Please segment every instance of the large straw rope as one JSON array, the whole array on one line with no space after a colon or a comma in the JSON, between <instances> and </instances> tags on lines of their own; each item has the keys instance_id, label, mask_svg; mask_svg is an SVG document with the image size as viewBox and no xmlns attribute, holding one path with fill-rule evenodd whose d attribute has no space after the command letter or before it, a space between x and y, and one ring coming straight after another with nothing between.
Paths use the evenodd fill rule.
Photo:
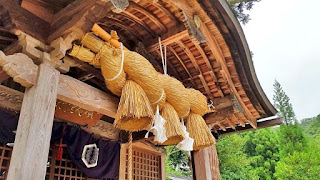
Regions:
<instances>
[{"instance_id":1,"label":"large straw rope","mask_svg":"<svg viewBox=\"0 0 320 180\"><path fill-rule=\"evenodd\" d=\"M206 96L205 96L198 90L196 90L192 88L187 88L187 92L189 93L190 99L190 107L191 111L198 114L202 116L208 113L209 109L207 104L207 100Z\"/></svg>"},{"instance_id":2,"label":"large straw rope","mask_svg":"<svg viewBox=\"0 0 320 180\"><path fill-rule=\"evenodd\" d=\"M167 96L166 99L174 108L177 112L179 116L179 118L184 118L189 114L190 108L190 99L189 95L184 86L181 82L174 78L167 75L164 75L159 73L159 78L165 92Z\"/></svg>"}]
</instances>

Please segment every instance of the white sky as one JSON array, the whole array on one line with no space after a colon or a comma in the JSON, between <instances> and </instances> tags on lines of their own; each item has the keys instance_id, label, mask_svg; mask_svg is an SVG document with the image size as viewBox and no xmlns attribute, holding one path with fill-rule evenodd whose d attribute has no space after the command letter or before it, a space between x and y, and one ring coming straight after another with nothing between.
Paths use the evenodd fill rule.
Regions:
<instances>
[{"instance_id":1,"label":"white sky","mask_svg":"<svg viewBox=\"0 0 320 180\"><path fill-rule=\"evenodd\" d=\"M320 114L320 14L319 10L320 4L320 0L263 0L255 4L249 13L251 17L251 21L243 27L250 49L254 53L253 58L254 66L259 80L263 89L268 97L272 102L274 78L278 80L286 93L290 98L298 120L303 118L312 117Z\"/></svg>"}]
</instances>

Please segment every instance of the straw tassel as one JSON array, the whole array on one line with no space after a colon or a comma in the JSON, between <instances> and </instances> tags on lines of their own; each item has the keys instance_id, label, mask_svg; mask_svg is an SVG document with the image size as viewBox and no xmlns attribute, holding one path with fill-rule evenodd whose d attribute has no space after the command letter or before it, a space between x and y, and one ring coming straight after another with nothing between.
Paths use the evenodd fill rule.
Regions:
<instances>
[{"instance_id":1,"label":"straw tassel","mask_svg":"<svg viewBox=\"0 0 320 180\"><path fill-rule=\"evenodd\" d=\"M150 103L145 93L141 87L136 83L132 80L127 80L125 85L123 89L117 112L115 121L114 123L117 128L128 131L139 131L145 129L149 129L153 121L154 117L153 111L150 105Z\"/></svg>"},{"instance_id":2,"label":"straw tassel","mask_svg":"<svg viewBox=\"0 0 320 180\"><path fill-rule=\"evenodd\" d=\"M195 150L197 150L210 146L215 143L215 140L209 129L201 115L191 112L187 118L187 124L186 122L187 128L188 133L189 131L190 137L194 139L194 143L193 148Z\"/></svg>"}]
</instances>

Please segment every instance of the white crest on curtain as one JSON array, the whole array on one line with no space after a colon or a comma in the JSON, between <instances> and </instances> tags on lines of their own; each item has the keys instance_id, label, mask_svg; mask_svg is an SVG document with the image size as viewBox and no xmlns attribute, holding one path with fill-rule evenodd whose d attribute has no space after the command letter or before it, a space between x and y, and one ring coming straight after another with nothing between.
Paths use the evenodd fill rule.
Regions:
<instances>
[{"instance_id":1,"label":"white crest on curtain","mask_svg":"<svg viewBox=\"0 0 320 180\"><path fill-rule=\"evenodd\" d=\"M180 150L188 151L192 151L193 149L193 147L194 139L190 137L188 131L187 133L186 126L185 127L184 123L183 119L181 123L183 131L185 135L185 139L178 143L177 146Z\"/></svg>"},{"instance_id":2,"label":"white crest on curtain","mask_svg":"<svg viewBox=\"0 0 320 180\"><path fill-rule=\"evenodd\" d=\"M164 125L166 121L160 114L159 112L159 108L157 105L157 111L156 109L154 124L152 128L146 133L145 138L148 138L150 130L154 135L155 136L154 141L161 143L165 142L167 139L166 132L166 128L165 130Z\"/></svg>"},{"instance_id":3,"label":"white crest on curtain","mask_svg":"<svg viewBox=\"0 0 320 180\"><path fill-rule=\"evenodd\" d=\"M88 168L96 167L97 165L99 153L99 149L95 143L93 144L89 144L84 146L81 159L82 159L83 162L86 166Z\"/></svg>"}]
</instances>

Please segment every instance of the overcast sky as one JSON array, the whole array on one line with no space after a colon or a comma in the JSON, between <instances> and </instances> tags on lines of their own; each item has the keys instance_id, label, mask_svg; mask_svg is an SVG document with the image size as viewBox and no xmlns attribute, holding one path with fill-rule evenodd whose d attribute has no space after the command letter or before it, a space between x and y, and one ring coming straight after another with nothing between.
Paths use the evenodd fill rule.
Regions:
<instances>
[{"instance_id":1,"label":"overcast sky","mask_svg":"<svg viewBox=\"0 0 320 180\"><path fill-rule=\"evenodd\" d=\"M287 95L290 97L292 105L298 119L315 116L320 114L320 15L319 10L320 4L320 0L263 0L255 4L253 8L249 13L251 17L251 21L243 27L250 49L254 53L253 60L257 75L263 89L272 103L273 89L273 85L275 78L279 81Z\"/></svg>"}]
</instances>

